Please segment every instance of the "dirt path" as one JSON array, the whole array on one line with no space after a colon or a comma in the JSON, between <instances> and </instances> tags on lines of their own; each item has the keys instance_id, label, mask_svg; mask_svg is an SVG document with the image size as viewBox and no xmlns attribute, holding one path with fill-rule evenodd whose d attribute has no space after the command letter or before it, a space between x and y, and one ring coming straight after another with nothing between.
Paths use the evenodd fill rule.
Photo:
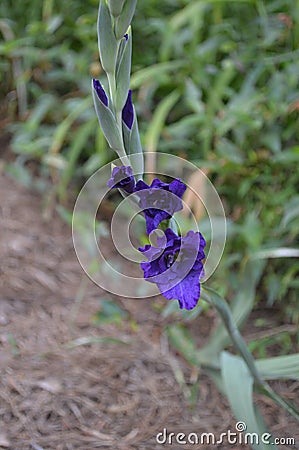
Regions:
<instances>
[{"instance_id":1,"label":"dirt path","mask_svg":"<svg viewBox=\"0 0 299 450\"><path fill-rule=\"evenodd\" d=\"M47 223L42 219L42 201L36 194L29 192L2 174L0 178L0 219L1 223L0 250L0 447L15 450L57 450L110 448L115 449L202 448L239 449L235 446L157 445L155 436L165 428L170 432L220 433L234 428L235 421L226 402L206 377L200 374L199 397L196 407L191 409L176 379L180 373L178 368L182 367L188 382L195 375L180 359L169 351L163 336L163 321L148 301L119 301L128 312L130 319L120 326L113 324L97 327L92 325L91 319L99 309L99 299L110 297L89 281L85 282L84 298L72 322L75 300L82 285L83 273L75 257L69 228L57 217ZM276 435L294 435L297 426L287 416L263 400L263 409ZM125 343L104 342L90 345L69 345L74 342L84 344L84 338L117 338ZM200 333L206 333L210 325L204 317Z\"/></svg>"}]
</instances>

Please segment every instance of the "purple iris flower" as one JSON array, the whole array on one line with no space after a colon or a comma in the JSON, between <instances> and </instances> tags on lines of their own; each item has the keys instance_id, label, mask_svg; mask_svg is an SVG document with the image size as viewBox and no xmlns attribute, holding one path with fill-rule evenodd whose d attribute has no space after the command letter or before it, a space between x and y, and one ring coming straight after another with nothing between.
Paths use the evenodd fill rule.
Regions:
<instances>
[{"instance_id":1,"label":"purple iris flower","mask_svg":"<svg viewBox=\"0 0 299 450\"><path fill-rule=\"evenodd\" d=\"M154 179L149 187L144 181L139 180L136 185L135 190L140 200L139 205L142 210L146 220L146 230L149 235L154 229L156 229L161 222L166 219L170 219L175 212L181 210L183 207L181 198L186 189L186 185L180 180L176 179L169 184L165 183L158 179Z\"/></svg>"},{"instance_id":2,"label":"purple iris flower","mask_svg":"<svg viewBox=\"0 0 299 450\"><path fill-rule=\"evenodd\" d=\"M118 188L123 190L127 193L130 194L134 191L135 185L135 180L133 174L132 168L129 166L118 166L113 169L111 178L108 180L107 185L110 188Z\"/></svg>"},{"instance_id":3,"label":"purple iris flower","mask_svg":"<svg viewBox=\"0 0 299 450\"><path fill-rule=\"evenodd\" d=\"M93 79L93 86L96 92L98 97L100 100L104 105L104 106L108 107L108 98L103 87L102 86L99 80L95 79Z\"/></svg>"},{"instance_id":4,"label":"purple iris flower","mask_svg":"<svg viewBox=\"0 0 299 450\"><path fill-rule=\"evenodd\" d=\"M200 295L200 280L204 273L203 269L204 249L206 242L200 232L189 231L186 236L182 237L175 234L169 227L165 232L165 236L157 237L157 248L150 245L138 249L147 257L148 262L141 262L141 267L144 273L144 278L148 281L156 283L161 293L168 299L177 299L181 308L189 310L195 307L198 302Z\"/></svg>"},{"instance_id":5,"label":"purple iris flower","mask_svg":"<svg viewBox=\"0 0 299 450\"><path fill-rule=\"evenodd\" d=\"M132 92L133 91L129 90L126 102L122 111L122 120L131 131L132 127L134 119L134 112L132 100Z\"/></svg>"}]
</instances>

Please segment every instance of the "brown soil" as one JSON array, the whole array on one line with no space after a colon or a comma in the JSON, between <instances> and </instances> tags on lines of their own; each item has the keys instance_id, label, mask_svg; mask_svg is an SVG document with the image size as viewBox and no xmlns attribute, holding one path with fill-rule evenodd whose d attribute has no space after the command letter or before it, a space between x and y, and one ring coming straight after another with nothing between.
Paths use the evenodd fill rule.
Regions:
<instances>
[{"instance_id":1,"label":"brown soil","mask_svg":"<svg viewBox=\"0 0 299 450\"><path fill-rule=\"evenodd\" d=\"M92 318L99 309L101 298L112 298L86 278L75 256L69 227L57 217L44 221L42 214L42 201L37 195L19 186L12 180L0 174L0 218L1 222L0 253L0 447L16 450L58 450L111 448L119 450L173 448L190 448L249 449L244 445L157 445L155 436L165 428L170 432L199 433L213 432L218 436L229 429L235 430L235 421L227 402L205 374L198 374L168 347L163 330L166 322L153 306L165 301L161 299L133 301L113 298L129 313L130 318L121 325L109 324L99 327L92 324ZM293 419L264 398L259 398L258 402L274 435L296 437L297 425ZM200 317L196 327L197 339L204 340L213 324L213 315ZM199 377L197 406L191 408L184 391ZM276 388L289 399L294 399L298 383L277 384ZM124 344L115 342L87 343L90 337L120 339ZM181 374L184 374L187 385L177 382ZM83 301L78 302L83 293Z\"/></svg>"}]
</instances>

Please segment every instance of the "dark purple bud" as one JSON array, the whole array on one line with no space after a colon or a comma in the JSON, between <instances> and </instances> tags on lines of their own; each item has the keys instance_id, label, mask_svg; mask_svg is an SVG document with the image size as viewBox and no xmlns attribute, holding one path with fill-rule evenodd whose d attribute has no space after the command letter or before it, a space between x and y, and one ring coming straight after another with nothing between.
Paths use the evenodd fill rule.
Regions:
<instances>
[{"instance_id":1,"label":"dark purple bud","mask_svg":"<svg viewBox=\"0 0 299 450\"><path fill-rule=\"evenodd\" d=\"M132 101L132 92L133 91L129 90L128 95L126 102L122 111L122 120L131 131L133 123L134 117L134 113Z\"/></svg>"},{"instance_id":2,"label":"dark purple bud","mask_svg":"<svg viewBox=\"0 0 299 450\"><path fill-rule=\"evenodd\" d=\"M127 42L129 37L128 35L127 32L124 36L124 37L126 40Z\"/></svg>"},{"instance_id":3,"label":"dark purple bud","mask_svg":"<svg viewBox=\"0 0 299 450\"><path fill-rule=\"evenodd\" d=\"M102 86L99 80L95 79L93 79L93 86L95 90L100 101L107 107L108 107L108 98L103 87Z\"/></svg>"}]
</instances>

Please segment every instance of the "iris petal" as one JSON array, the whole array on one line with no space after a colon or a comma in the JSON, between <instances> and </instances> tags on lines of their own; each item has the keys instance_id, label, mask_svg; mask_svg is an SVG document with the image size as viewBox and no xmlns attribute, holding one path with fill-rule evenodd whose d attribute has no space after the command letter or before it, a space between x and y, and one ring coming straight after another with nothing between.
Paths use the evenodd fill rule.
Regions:
<instances>
[{"instance_id":1,"label":"iris petal","mask_svg":"<svg viewBox=\"0 0 299 450\"><path fill-rule=\"evenodd\" d=\"M144 272L144 278L151 282L156 283L161 293L168 299L177 299L181 308L189 310L195 307L200 297L200 280L203 275L203 260L205 256L204 251L205 241L201 233L190 230L184 237L180 237L169 228L165 232L165 236L167 241L164 251L153 246L147 245L141 250L149 260L140 264Z\"/></svg>"},{"instance_id":2,"label":"iris petal","mask_svg":"<svg viewBox=\"0 0 299 450\"><path fill-rule=\"evenodd\" d=\"M135 185L135 180L134 180L132 168L129 166L117 166L119 167L114 167L111 178L108 180L107 185L110 188L117 188L122 189L129 194L130 194L134 191Z\"/></svg>"},{"instance_id":3,"label":"iris petal","mask_svg":"<svg viewBox=\"0 0 299 450\"><path fill-rule=\"evenodd\" d=\"M152 181L150 187L142 180L138 181L136 185L135 190L140 200L139 205L143 211L146 221L146 230L149 235L163 220L170 219L175 212L181 210L183 206L181 198L186 188L185 184L181 180L177 179L169 184L163 182L157 178Z\"/></svg>"}]
</instances>

